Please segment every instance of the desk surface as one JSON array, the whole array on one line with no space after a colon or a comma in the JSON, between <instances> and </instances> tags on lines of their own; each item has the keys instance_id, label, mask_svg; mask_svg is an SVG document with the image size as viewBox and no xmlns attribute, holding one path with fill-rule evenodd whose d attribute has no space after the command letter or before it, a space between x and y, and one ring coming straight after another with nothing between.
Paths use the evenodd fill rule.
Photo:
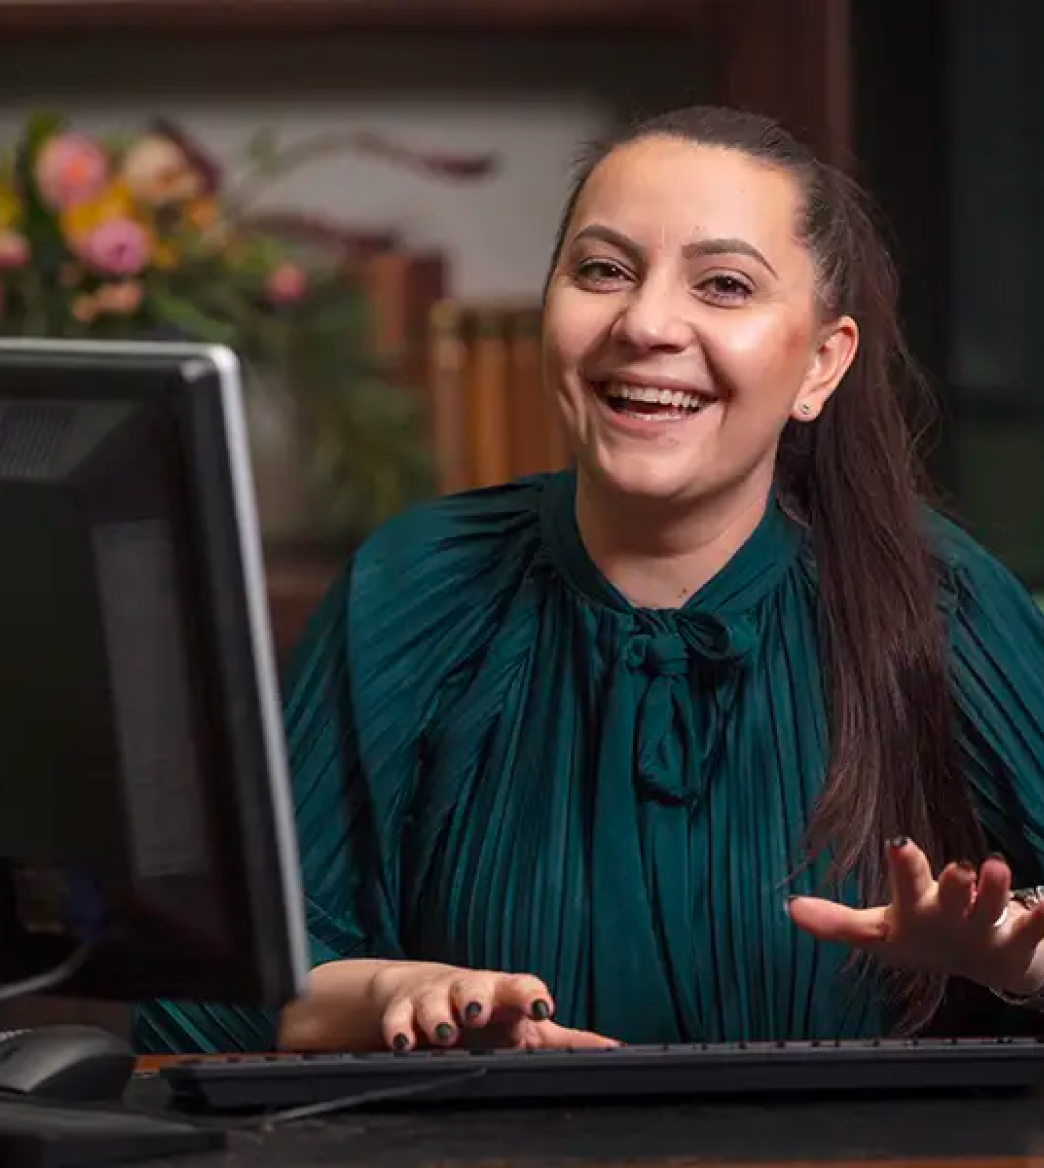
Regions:
<instances>
[{"instance_id":1,"label":"desk surface","mask_svg":"<svg viewBox=\"0 0 1044 1168\"><path fill-rule=\"evenodd\" d=\"M338 1165L365 1165L369 1168L553 1168L695 1168L701 1166L796 1168L800 1165L832 1165L836 1168L869 1168L886 1164L896 1168L1044 1168L1044 1099L926 1099L903 1101L855 1101L654 1105L599 1105L513 1108L442 1108L432 1105L396 1113L350 1113L338 1119L293 1124L267 1132L233 1133L226 1153L151 1162L158 1168L332 1168ZM133 1100L154 1105L160 1100L160 1083L145 1077L132 1086Z\"/></svg>"}]
</instances>

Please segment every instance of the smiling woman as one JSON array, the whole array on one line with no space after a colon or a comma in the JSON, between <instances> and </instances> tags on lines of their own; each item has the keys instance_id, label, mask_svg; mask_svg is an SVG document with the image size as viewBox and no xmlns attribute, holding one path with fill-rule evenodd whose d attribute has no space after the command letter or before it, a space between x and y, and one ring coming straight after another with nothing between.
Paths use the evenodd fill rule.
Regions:
<instances>
[{"instance_id":1,"label":"smiling woman","mask_svg":"<svg viewBox=\"0 0 1044 1168\"><path fill-rule=\"evenodd\" d=\"M584 167L564 215L545 292L545 386L570 438L576 469L433 502L394 519L360 549L327 597L297 655L286 715L315 966L306 995L279 1018L198 1004L153 1003L139 1013L138 1039L146 1050L408 1048L420 1045L595 1046L627 1042L855 1037L917 1027L933 1014L949 976L1034 998L1044 984L1044 910L1010 885L1044 883L1044 619L1020 585L963 532L928 508L920 494L904 406L920 385L896 324L894 274L858 192L768 119L703 107L662 116L598 150Z\"/></svg>"},{"instance_id":2,"label":"smiling woman","mask_svg":"<svg viewBox=\"0 0 1044 1168\"><path fill-rule=\"evenodd\" d=\"M778 441L788 419L810 420L821 411L855 355L858 330L850 315L826 318L817 309L816 261L798 233L801 193L788 173L738 152L663 134L643 135L608 155L578 191L547 287L545 318L545 375L558 400L582 468L579 517L586 541L612 558L612 544L632 549L653 538L654 574L627 552L630 598L648 606L671 606L687 598L752 531L760 518L773 481ZM597 504L597 495L614 496L608 512Z\"/></svg>"}]
</instances>

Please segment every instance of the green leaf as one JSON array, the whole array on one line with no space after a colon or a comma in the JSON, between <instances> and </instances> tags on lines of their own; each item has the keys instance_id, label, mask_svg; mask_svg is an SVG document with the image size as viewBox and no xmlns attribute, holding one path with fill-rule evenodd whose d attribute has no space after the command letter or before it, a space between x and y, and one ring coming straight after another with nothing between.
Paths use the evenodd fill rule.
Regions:
<instances>
[{"instance_id":1,"label":"green leaf","mask_svg":"<svg viewBox=\"0 0 1044 1168\"><path fill-rule=\"evenodd\" d=\"M35 266L48 266L56 262L53 257L63 249L56 219L40 199L35 179L36 158L44 143L63 128L64 122L57 114L39 113L28 118L15 153L15 181L23 201L23 230L33 243Z\"/></svg>"},{"instance_id":2,"label":"green leaf","mask_svg":"<svg viewBox=\"0 0 1044 1168\"><path fill-rule=\"evenodd\" d=\"M65 128L65 119L55 112L47 111L41 111L31 115L27 120L24 128L22 141L23 149L28 152L30 156L34 156L46 141Z\"/></svg>"},{"instance_id":3,"label":"green leaf","mask_svg":"<svg viewBox=\"0 0 1044 1168\"><path fill-rule=\"evenodd\" d=\"M154 291L150 297L150 307L158 320L179 330L191 339L234 345L238 339L238 330L228 323L218 320L202 311L191 301L162 291Z\"/></svg>"}]
</instances>

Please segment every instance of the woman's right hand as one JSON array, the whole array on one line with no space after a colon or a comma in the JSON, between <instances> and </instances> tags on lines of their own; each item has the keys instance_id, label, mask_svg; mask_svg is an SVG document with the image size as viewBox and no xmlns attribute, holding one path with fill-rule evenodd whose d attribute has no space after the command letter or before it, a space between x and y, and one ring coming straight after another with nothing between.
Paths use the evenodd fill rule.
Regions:
<instances>
[{"instance_id":1,"label":"woman's right hand","mask_svg":"<svg viewBox=\"0 0 1044 1168\"><path fill-rule=\"evenodd\" d=\"M434 963L387 961L373 974L370 990L386 1047L399 1053L422 1046L539 1049L559 1048L600 1049L621 1045L616 1041L591 1032L566 1028L553 1022L554 1002L545 984L532 975L473 970Z\"/></svg>"}]
</instances>

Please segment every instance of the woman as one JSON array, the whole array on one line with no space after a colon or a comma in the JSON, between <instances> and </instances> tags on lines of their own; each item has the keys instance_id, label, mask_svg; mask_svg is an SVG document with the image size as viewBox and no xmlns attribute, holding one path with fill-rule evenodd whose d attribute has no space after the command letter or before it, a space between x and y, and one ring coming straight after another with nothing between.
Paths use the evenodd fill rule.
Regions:
<instances>
[{"instance_id":1,"label":"woman","mask_svg":"<svg viewBox=\"0 0 1044 1168\"><path fill-rule=\"evenodd\" d=\"M935 1011L946 977L966 978L1035 1006L1044 978L1044 911L1009 897L1011 884L1044 881L1044 622L1021 587L965 534L919 504L902 399L918 385L896 324L893 272L853 186L763 118L703 107L661 116L599 152L584 170L564 217L545 294L545 376L574 452L577 470L429 503L392 521L361 549L317 615L299 655L287 715L315 967L305 996L275 1020L251 1011L162 1003L142 1011L138 1036L146 1049L363 1049L471 1042L529 1046L861 1036L920 1026Z\"/></svg>"}]
</instances>

